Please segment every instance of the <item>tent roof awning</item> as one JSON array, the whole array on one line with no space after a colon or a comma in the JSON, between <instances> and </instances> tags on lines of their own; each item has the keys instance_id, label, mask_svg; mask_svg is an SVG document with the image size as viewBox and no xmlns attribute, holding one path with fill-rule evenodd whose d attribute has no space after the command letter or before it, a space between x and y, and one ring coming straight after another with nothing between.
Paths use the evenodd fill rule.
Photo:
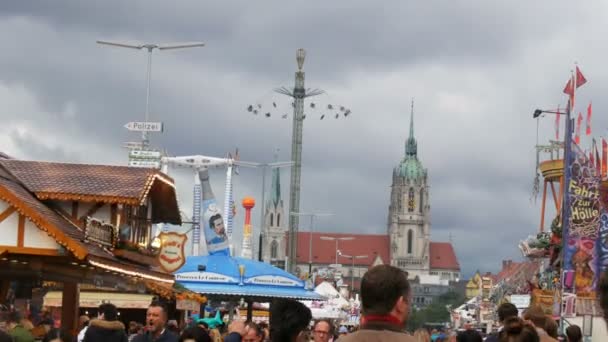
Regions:
<instances>
[{"instance_id":1,"label":"tent roof awning","mask_svg":"<svg viewBox=\"0 0 608 342\"><path fill-rule=\"evenodd\" d=\"M102 302L108 302L113 304L120 309L147 309L151 302L154 296L147 294L125 293L101 292L80 292L79 306L83 308L98 308ZM51 307L62 307L62 291L50 291L43 297L43 305Z\"/></svg>"},{"instance_id":2,"label":"tent roof awning","mask_svg":"<svg viewBox=\"0 0 608 342\"><path fill-rule=\"evenodd\" d=\"M192 291L206 295L208 297L247 297L255 300L259 302L269 301L274 298L285 298L303 300L325 300L324 297L312 291L309 291L303 288L274 287L270 286L252 285L247 285L243 286L236 284L216 284L206 283L180 282L183 286Z\"/></svg>"}]
</instances>

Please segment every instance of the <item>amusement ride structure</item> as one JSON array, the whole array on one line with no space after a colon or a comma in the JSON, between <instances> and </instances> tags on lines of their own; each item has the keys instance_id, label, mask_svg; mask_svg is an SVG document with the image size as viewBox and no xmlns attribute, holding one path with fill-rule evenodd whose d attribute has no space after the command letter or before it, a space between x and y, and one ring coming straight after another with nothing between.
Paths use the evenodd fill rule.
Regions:
<instances>
[{"instance_id":1,"label":"amusement ride structure","mask_svg":"<svg viewBox=\"0 0 608 342\"><path fill-rule=\"evenodd\" d=\"M227 158L221 158L198 155L171 157L164 157L161 159L162 171L167 174L169 165L176 167L194 169L193 205L192 224L192 236L193 240L192 249L192 255L199 255L200 251L200 226L203 200L210 200L210 198L203 198L203 189L202 184L209 181L208 168L215 168L226 167L226 179L223 217L225 218L226 232L229 241L231 240L233 224L233 177L235 173L238 174L238 166L251 167L258 167L256 163L245 162L238 159L238 149L234 157L230 153ZM212 191L208 195L213 196Z\"/></svg>"},{"instance_id":2,"label":"amusement ride structure","mask_svg":"<svg viewBox=\"0 0 608 342\"><path fill-rule=\"evenodd\" d=\"M288 97L292 101L285 107L279 98L273 99L268 103L264 104L260 101L255 104L248 105L246 109L250 114L267 118L279 117L286 120L289 116L288 111L292 109L292 129L291 160L293 164L291 169L290 186L289 209L294 215L289 215L288 236L288 246L286 270L294 274L296 264L297 234L299 223L300 199L301 183L302 152L303 134L303 122L307 117L316 116L321 120L332 117L336 119L349 117L352 111L343 105L336 105L331 103L311 102L307 106L303 105L305 99L320 95L326 95L325 90L305 88L305 74L303 69L306 53L305 49L297 49L296 58L298 69L295 73L295 83L293 88L283 87L276 88L274 92Z\"/></svg>"}]
</instances>

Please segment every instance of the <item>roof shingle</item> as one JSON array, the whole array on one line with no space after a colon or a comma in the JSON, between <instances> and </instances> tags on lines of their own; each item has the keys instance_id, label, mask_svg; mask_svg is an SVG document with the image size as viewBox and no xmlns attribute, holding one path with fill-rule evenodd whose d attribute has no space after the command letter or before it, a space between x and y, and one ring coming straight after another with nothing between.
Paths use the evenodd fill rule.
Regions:
<instances>
[{"instance_id":1,"label":"roof shingle","mask_svg":"<svg viewBox=\"0 0 608 342\"><path fill-rule=\"evenodd\" d=\"M172 179L168 176L155 169L118 166L29 161L9 159L0 159L0 165L18 180L26 189L35 194L37 198L42 200L51 199L111 203L122 203L134 205L140 205L150 194L152 199L156 214L153 218L153 223L166 222L176 224L181 224L181 219L177 205L176 195Z\"/></svg>"},{"instance_id":2,"label":"roof shingle","mask_svg":"<svg viewBox=\"0 0 608 342\"><path fill-rule=\"evenodd\" d=\"M430 242L430 268L433 269L458 270L459 272L460 268L455 252L451 243L441 242Z\"/></svg>"}]
</instances>

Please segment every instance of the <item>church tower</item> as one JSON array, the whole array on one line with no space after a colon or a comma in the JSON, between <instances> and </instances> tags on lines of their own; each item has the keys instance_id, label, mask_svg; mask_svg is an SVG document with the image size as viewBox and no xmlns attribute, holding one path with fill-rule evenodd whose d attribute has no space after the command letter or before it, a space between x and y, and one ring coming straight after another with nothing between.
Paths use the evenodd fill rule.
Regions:
<instances>
[{"instance_id":1,"label":"church tower","mask_svg":"<svg viewBox=\"0 0 608 342\"><path fill-rule=\"evenodd\" d=\"M414 113L412 101L409 135L405 145L405 156L398 166L393 170L393 175L390 204L388 214L388 234L390 238L390 254L391 264L398 267L407 272L411 278L420 275L428 275L430 266L429 250L430 222L429 188L428 184L427 171L419 160L417 150L417 142L414 135Z\"/></svg>"},{"instance_id":2,"label":"church tower","mask_svg":"<svg viewBox=\"0 0 608 342\"><path fill-rule=\"evenodd\" d=\"M262 228L262 240L263 246L262 257L263 261L280 267L284 267L286 253L286 242L285 238L287 233L286 226L288 219L285 215L283 200L281 199L280 176L280 169L275 167L272 171L272 180L270 198L265 205L264 224Z\"/></svg>"}]
</instances>

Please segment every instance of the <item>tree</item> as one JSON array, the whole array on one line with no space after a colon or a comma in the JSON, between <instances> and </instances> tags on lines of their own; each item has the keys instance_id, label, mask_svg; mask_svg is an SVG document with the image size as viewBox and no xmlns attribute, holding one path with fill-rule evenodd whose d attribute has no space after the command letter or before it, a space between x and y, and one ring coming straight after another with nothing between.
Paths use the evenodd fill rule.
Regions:
<instances>
[{"instance_id":1,"label":"tree","mask_svg":"<svg viewBox=\"0 0 608 342\"><path fill-rule=\"evenodd\" d=\"M413 331L424 326L429 323L443 323L450 322L450 310L447 308L455 308L465 302L465 298L463 296L453 291L450 291L435 298L431 304L424 308L419 310L413 309L409 317L407 325L408 330Z\"/></svg>"}]
</instances>

